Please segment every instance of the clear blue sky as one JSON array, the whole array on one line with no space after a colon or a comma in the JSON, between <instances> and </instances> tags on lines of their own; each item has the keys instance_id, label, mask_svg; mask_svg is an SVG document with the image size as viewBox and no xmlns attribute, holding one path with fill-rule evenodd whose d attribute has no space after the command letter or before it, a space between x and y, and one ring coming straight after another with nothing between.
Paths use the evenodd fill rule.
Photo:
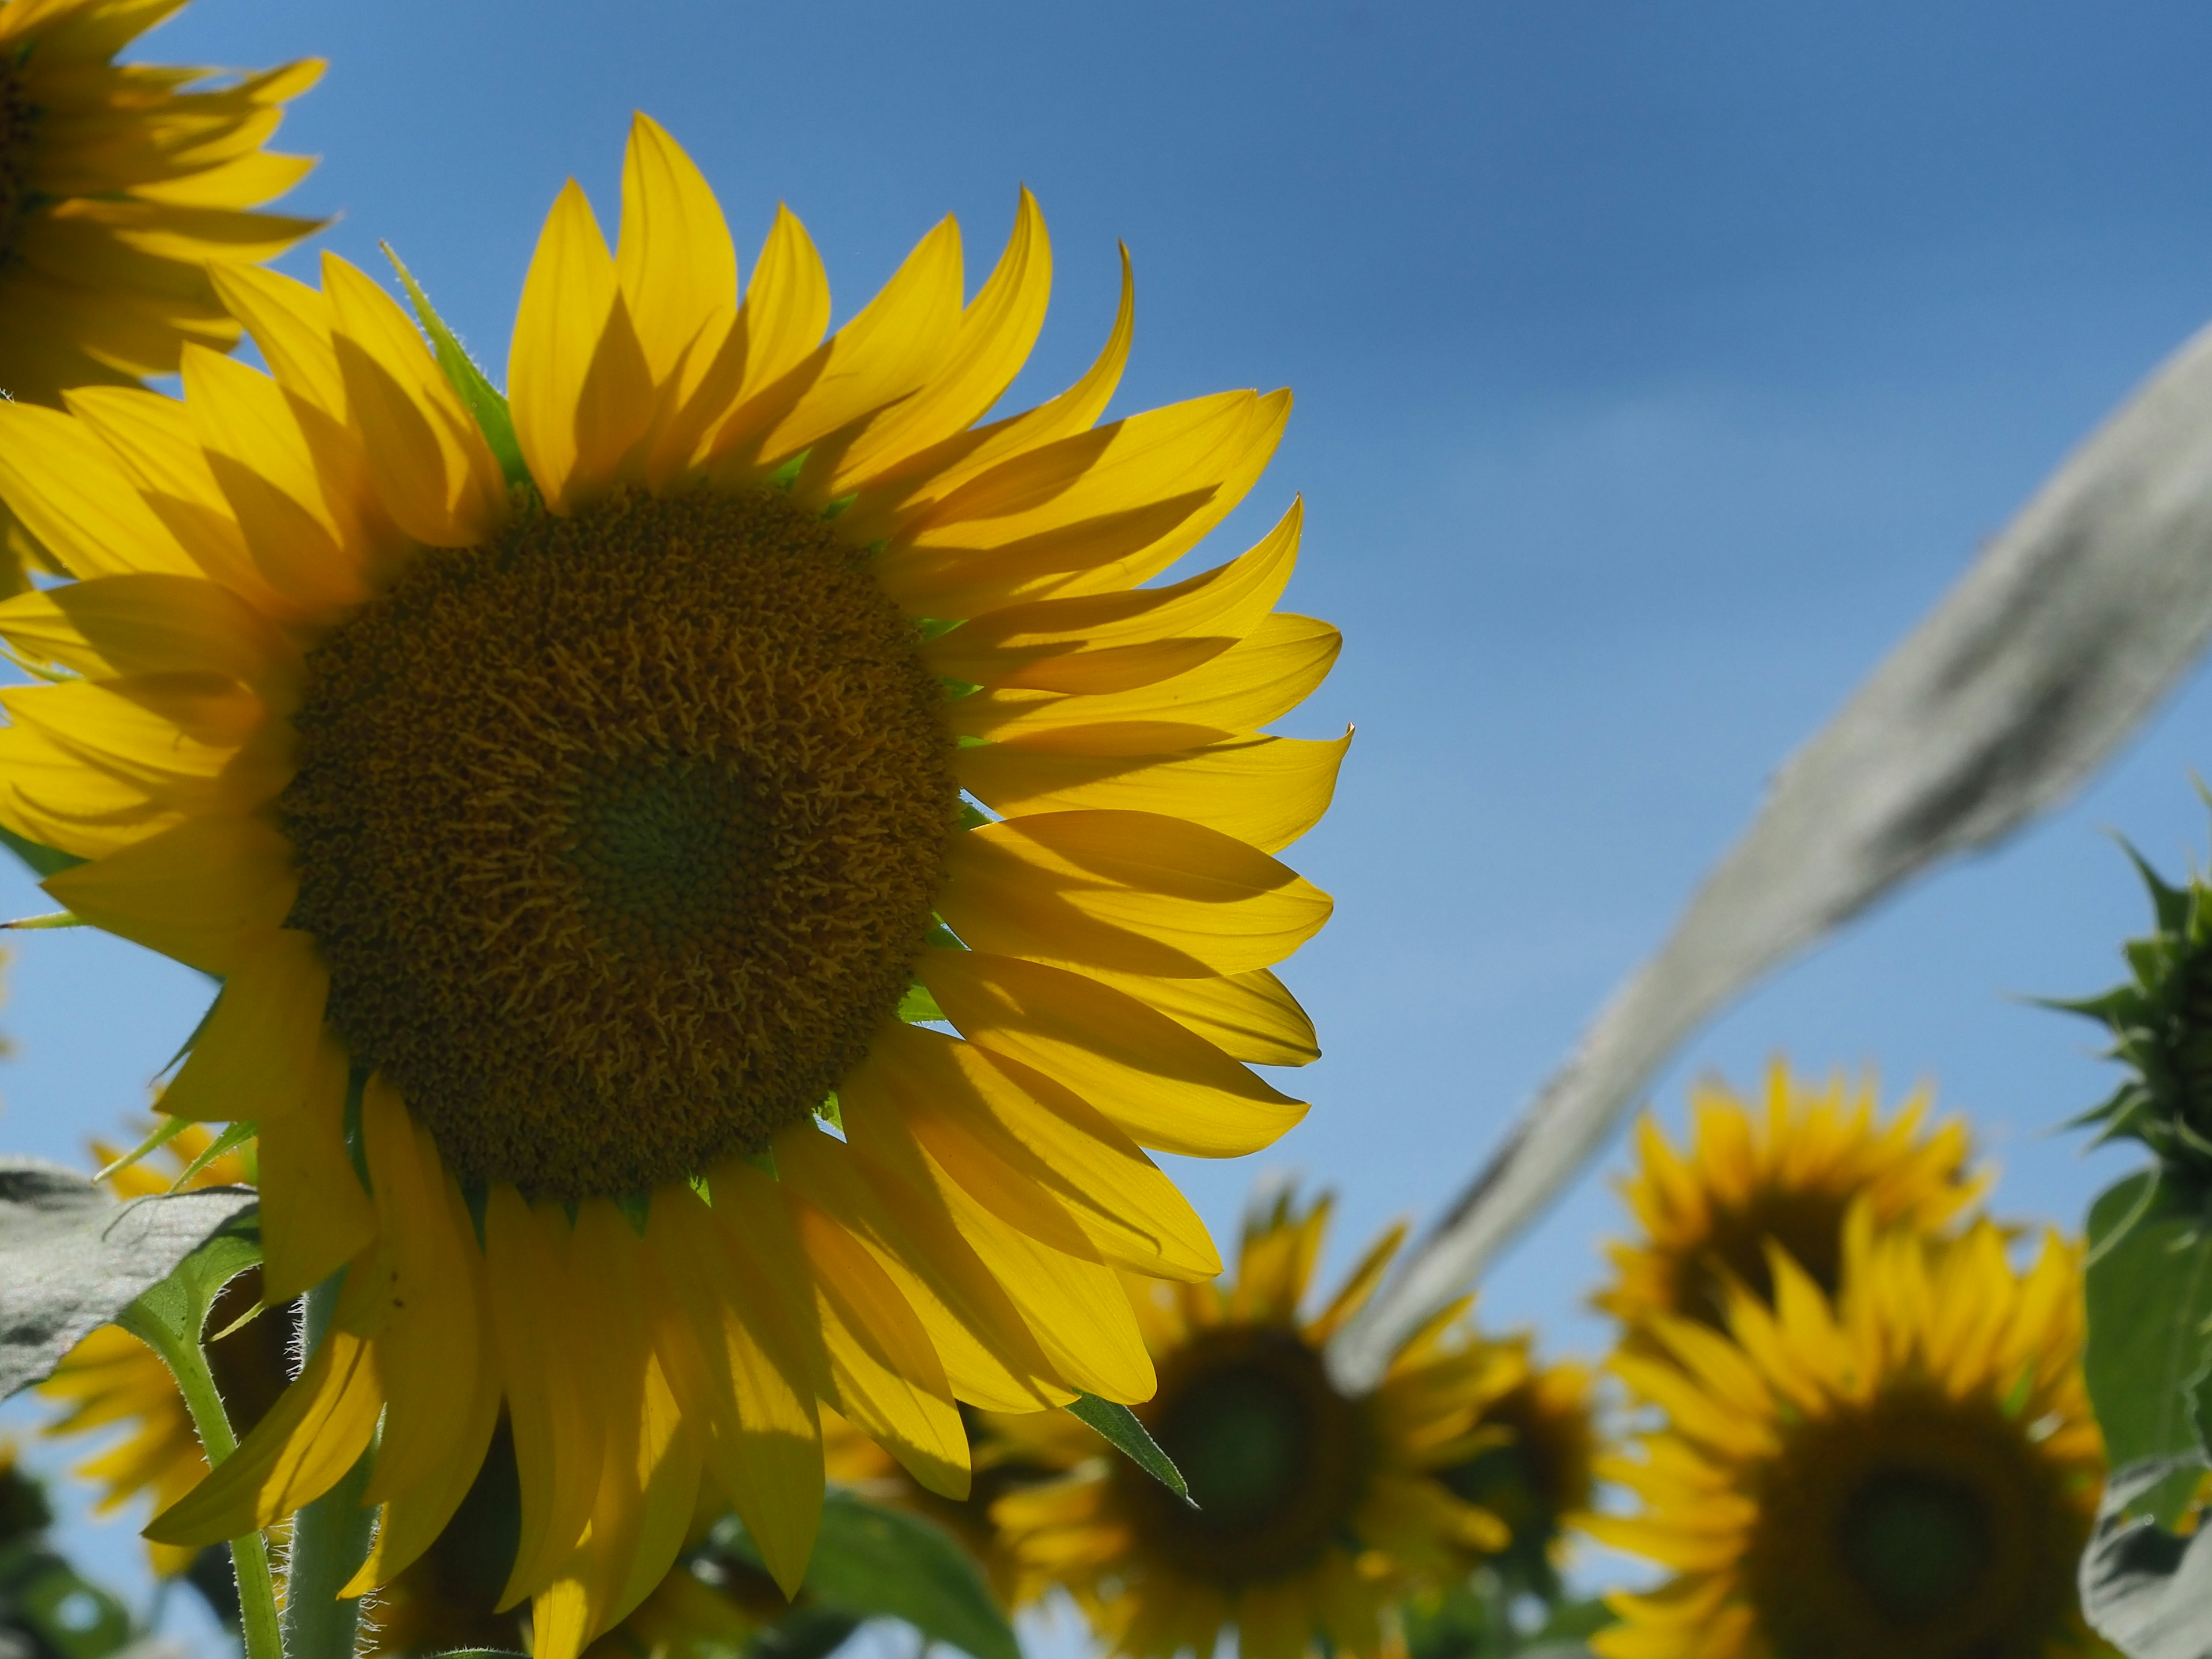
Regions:
<instances>
[{"instance_id":1,"label":"clear blue sky","mask_svg":"<svg viewBox=\"0 0 2212 1659\"><path fill-rule=\"evenodd\" d=\"M1206 555L1228 557L1303 491L1309 527L1291 605L1340 623L1348 642L1337 675L1284 729L1316 736L1359 726L1334 813L1289 857L1338 897L1338 919L1287 970L1318 1022L1328 1057L1298 1079L1312 1117L1262 1161L1182 1170L1210 1219L1229 1231L1256 1166L1299 1170L1338 1185L1350 1237L1447 1196L1749 816L1768 770L1823 720L2077 437L2212 309L2212 10L2182 4L1711 3L957 6L202 0L145 44L149 58L247 66L311 52L332 63L283 136L326 159L294 200L343 216L324 240L367 266L388 238L495 368L538 222L571 173L611 215L627 117L650 111L705 167L748 250L786 199L821 244L842 317L860 304L942 212L959 214L975 281L997 254L1022 180L1040 196L1059 259L1055 311L1019 397L1056 390L1089 360L1111 318L1118 237L1136 259L1139 335L1118 411L1233 386L1291 385L1298 406L1275 466ZM2189 773L2212 765L2212 690L2196 680L2075 807L2005 850L1916 887L1699 1036L1656 1094L1675 1114L1686 1074L1715 1066L1751 1082L1770 1052L1933 1081L2002 1164L2008 1211L2071 1223L2113 1167L2045 1133L2109 1087L2088 1029L2008 999L2101 988L2143 911L2107 827L2173 866L2212 837ZM0 1144L60 1155L135 1107L204 1000L194 976L88 934L44 933L17 950ZM1580 1311L1614 1200L1596 1176L1496 1270L1486 1306L1587 1351L1602 1334Z\"/></svg>"}]
</instances>

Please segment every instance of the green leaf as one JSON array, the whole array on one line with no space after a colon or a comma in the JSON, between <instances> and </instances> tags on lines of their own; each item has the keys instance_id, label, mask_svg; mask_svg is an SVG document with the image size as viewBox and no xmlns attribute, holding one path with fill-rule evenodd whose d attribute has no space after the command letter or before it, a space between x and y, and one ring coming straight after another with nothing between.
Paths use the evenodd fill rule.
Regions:
<instances>
[{"instance_id":1,"label":"green leaf","mask_svg":"<svg viewBox=\"0 0 2212 1659\"><path fill-rule=\"evenodd\" d=\"M32 1650L52 1659L104 1659L130 1645L134 1633L128 1612L112 1594L82 1577L66 1560L42 1545L25 1544L0 1551L0 1652L15 1650L7 1636L13 1631L33 1638Z\"/></svg>"},{"instance_id":2,"label":"green leaf","mask_svg":"<svg viewBox=\"0 0 2212 1659\"><path fill-rule=\"evenodd\" d=\"M407 293L442 371L471 411L510 486L535 487L517 441L507 401L467 353L391 246L380 243Z\"/></svg>"},{"instance_id":3,"label":"green leaf","mask_svg":"<svg viewBox=\"0 0 2212 1659\"><path fill-rule=\"evenodd\" d=\"M901 1022L912 1023L943 1022L946 1018L931 992L917 980L910 982L896 1009L896 1017Z\"/></svg>"},{"instance_id":4,"label":"green leaf","mask_svg":"<svg viewBox=\"0 0 2212 1659\"><path fill-rule=\"evenodd\" d=\"M0 826L0 845L3 845L40 878L53 875L86 862L83 859L28 840L3 826Z\"/></svg>"},{"instance_id":5,"label":"green leaf","mask_svg":"<svg viewBox=\"0 0 2212 1659\"><path fill-rule=\"evenodd\" d=\"M1128 1407L1082 1393L1066 1410L1101 1435L1150 1475L1194 1509L1198 1507L1191 1498L1186 1480Z\"/></svg>"},{"instance_id":6,"label":"green leaf","mask_svg":"<svg viewBox=\"0 0 2212 1659\"><path fill-rule=\"evenodd\" d=\"M216 1187L119 1203L78 1171L26 1158L0 1158L0 1398L44 1379L70 1348L97 1327L114 1321L214 1234L257 1204L250 1188Z\"/></svg>"},{"instance_id":7,"label":"green leaf","mask_svg":"<svg viewBox=\"0 0 2212 1659\"><path fill-rule=\"evenodd\" d=\"M815 1659L843 1639L854 1624L870 1618L893 1617L911 1626L928 1641L957 1648L978 1659L1022 1659L1018 1643L972 1559L945 1530L921 1516L867 1503L852 1493L834 1490L826 1496L817 1539L802 1590L802 1613L848 1620L846 1630L825 1647L812 1644L835 1630L834 1625L785 1620L786 1637L771 1646L780 1659ZM760 1565L760 1557L733 1518L717 1528L716 1542L750 1565Z\"/></svg>"},{"instance_id":8,"label":"green leaf","mask_svg":"<svg viewBox=\"0 0 2212 1659\"><path fill-rule=\"evenodd\" d=\"M2113 1467L2161 1457L2195 1457L2199 1449L2190 1389L2207 1361L2206 1329L2212 1315L2212 1208L2200 1192L2146 1170L2118 1183L2097 1198L2088 1215L2089 1265L2087 1274L2087 1340L2083 1364L2086 1380ZM2176 1480L2146 1496L2149 1513L2162 1522L2172 1522L2186 1496L2188 1481Z\"/></svg>"},{"instance_id":9,"label":"green leaf","mask_svg":"<svg viewBox=\"0 0 2212 1659\"><path fill-rule=\"evenodd\" d=\"M2112 1475L2079 1572L2083 1613L2096 1631L2134 1659L2209 1659L2212 1647L2212 1527L2199 1526L2188 1536L2179 1536L2140 1514L2150 1492L2194 1477L2196 1466L2185 1460L2151 1459L2118 1468Z\"/></svg>"},{"instance_id":10,"label":"green leaf","mask_svg":"<svg viewBox=\"0 0 2212 1659\"><path fill-rule=\"evenodd\" d=\"M754 1636L743 1648L744 1659L824 1659L842 1646L863 1622L850 1614L816 1607L803 1607L795 1608Z\"/></svg>"},{"instance_id":11,"label":"green leaf","mask_svg":"<svg viewBox=\"0 0 2212 1659\"><path fill-rule=\"evenodd\" d=\"M168 1275L141 1294L121 1317L128 1328L144 1321L157 1324L160 1334L179 1346L198 1346L210 1312L223 1288L240 1273L259 1264L263 1255L256 1207L230 1216L196 1249L182 1259ZM136 1332L152 1344L152 1338L143 1332Z\"/></svg>"}]
</instances>

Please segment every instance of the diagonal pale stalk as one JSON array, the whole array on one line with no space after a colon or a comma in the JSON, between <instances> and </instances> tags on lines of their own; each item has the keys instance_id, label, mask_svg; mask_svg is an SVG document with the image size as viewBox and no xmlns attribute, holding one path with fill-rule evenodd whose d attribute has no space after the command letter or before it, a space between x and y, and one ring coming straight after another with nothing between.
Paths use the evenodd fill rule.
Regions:
<instances>
[{"instance_id":1,"label":"diagonal pale stalk","mask_svg":"<svg viewBox=\"0 0 2212 1659\"><path fill-rule=\"evenodd\" d=\"M1823 730L1782 769L1753 824L1700 888L1668 940L1617 991L1476 1176L1384 1288L1331 1342L1330 1370L1347 1389L1371 1387L1400 1341L1455 1296L1597 1155L1646 1082L1689 1034L1749 984L1929 864L1962 850L1988 847L2071 793L2129 735L2200 653L2212 629L2212 329L2193 337L2069 459Z\"/></svg>"},{"instance_id":2,"label":"diagonal pale stalk","mask_svg":"<svg viewBox=\"0 0 2212 1659\"><path fill-rule=\"evenodd\" d=\"M334 1487L296 1512L289 1553L283 1623L283 1652L288 1659L351 1659L356 1649L360 1604L358 1599L341 1599L337 1593L359 1570L370 1546L375 1512L361 1503L377 1449L374 1440L352 1468ZM311 1358L337 1308L343 1279L343 1270L307 1292L301 1318L304 1352Z\"/></svg>"},{"instance_id":3,"label":"diagonal pale stalk","mask_svg":"<svg viewBox=\"0 0 2212 1659\"><path fill-rule=\"evenodd\" d=\"M180 1322L172 1310L157 1306L150 1295L132 1303L116 1321L160 1355L176 1382L199 1436L210 1468L222 1463L236 1450L237 1443L199 1338L213 1296L197 1298L197 1316ZM264 1534L255 1530L229 1540L239 1595L246 1659L284 1659L270 1556Z\"/></svg>"}]
</instances>

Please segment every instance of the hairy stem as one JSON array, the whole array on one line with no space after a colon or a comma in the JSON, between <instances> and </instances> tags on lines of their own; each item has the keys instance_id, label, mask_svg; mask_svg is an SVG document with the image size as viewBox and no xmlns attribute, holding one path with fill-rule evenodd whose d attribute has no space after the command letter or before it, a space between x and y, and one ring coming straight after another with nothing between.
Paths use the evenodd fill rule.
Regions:
<instances>
[{"instance_id":1,"label":"hairy stem","mask_svg":"<svg viewBox=\"0 0 2212 1659\"><path fill-rule=\"evenodd\" d=\"M205 1354L198 1340L179 1340L160 1319L145 1316L135 1304L118 1321L158 1353L172 1372L196 1427L211 1469L234 1453L237 1443ZM285 1659L267 1541L259 1531L251 1531L229 1541L239 1597L246 1659Z\"/></svg>"},{"instance_id":2,"label":"hairy stem","mask_svg":"<svg viewBox=\"0 0 2212 1659\"><path fill-rule=\"evenodd\" d=\"M353 1659L357 1637L359 1600L338 1595L367 1558L375 1513L361 1504L376 1450L374 1442L346 1475L324 1495L299 1510L294 1520L283 1620L284 1654L290 1659ZM310 1356L322 1340L337 1306L343 1279L343 1270L307 1293L302 1315L306 1351Z\"/></svg>"}]
</instances>

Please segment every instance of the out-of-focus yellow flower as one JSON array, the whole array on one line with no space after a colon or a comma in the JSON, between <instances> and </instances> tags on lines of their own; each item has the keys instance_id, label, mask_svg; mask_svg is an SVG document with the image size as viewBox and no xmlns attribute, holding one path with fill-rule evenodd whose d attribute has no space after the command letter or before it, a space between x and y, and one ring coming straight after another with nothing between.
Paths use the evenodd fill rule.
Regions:
<instances>
[{"instance_id":1,"label":"out-of-focus yellow flower","mask_svg":"<svg viewBox=\"0 0 2212 1659\"><path fill-rule=\"evenodd\" d=\"M1328 1379L1321 1355L1328 1338L1370 1294L1402 1237L1395 1229L1376 1244L1321 1314L1302 1320L1299 1311L1328 1221L1326 1200L1298 1213L1286 1195L1248 1222L1234 1285L1133 1283L1133 1296L1161 1375L1160 1392L1137 1413L1191 1485L1194 1510L1066 1417L993 1418L988 1426L1036 1465L1070 1468L1067 1478L1000 1498L993 1514L1023 1563L1074 1594L1102 1640L1135 1659L1188 1652L1206 1659L1226 1626L1249 1659L1294 1659L1310 1651L1375 1656L1401 1648L1393 1602L1410 1587L1463 1570L1468 1551L1502 1548L1509 1534L1497 1516L1453 1495L1438 1475L1494 1437L1480 1426L1484 1412L1522 1378L1516 1352L1475 1340L1460 1324L1467 1303L1455 1304L1408 1340L1371 1395L1347 1397Z\"/></svg>"},{"instance_id":2,"label":"out-of-focus yellow flower","mask_svg":"<svg viewBox=\"0 0 2212 1659\"><path fill-rule=\"evenodd\" d=\"M1623 1352L1613 1364L1632 1390L1665 1411L1666 1423L1644 1437L1641 1458L1603 1461L1599 1472L1641 1498L1638 1515L1589 1516L1582 1524L1600 1540L1647 1556L1675 1573L1655 1591L1607 1597L1621 1621L1591 1642L1608 1659L1850 1659L1875 1654L1899 1659L2037 1659L2097 1650L2075 1605L2075 1571L2102 1487L2102 1445L2080 1375L2082 1320L2080 1250L2051 1235L2025 1274L2011 1268L2000 1231L1984 1221L1949 1242L1899 1230L1879 1235L1864 1205L1847 1222L1840 1294L1832 1298L1779 1247L1771 1247L1772 1305L1740 1285L1728 1295L1726 1335L1695 1321L1662 1316L1650 1328L1666 1358Z\"/></svg>"},{"instance_id":3,"label":"out-of-focus yellow flower","mask_svg":"<svg viewBox=\"0 0 2212 1659\"><path fill-rule=\"evenodd\" d=\"M1528 1358L1529 1340L1519 1337L1507 1343L1523 1373L1520 1381L1486 1407L1478 1425L1500 1437L1439 1474L1455 1494L1498 1516L1512 1534L1505 1547L1478 1557L1508 1571L1521 1587L1548 1591L1553 1588L1566 1527L1590 1508L1594 1464L1598 1450L1592 1376L1588 1367L1569 1361L1539 1367Z\"/></svg>"},{"instance_id":4,"label":"out-of-focus yellow flower","mask_svg":"<svg viewBox=\"0 0 2212 1659\"><path fill-rule=\"evenodd\" d=\"M1662 1316L1686 1317L1719 1327L1734 1283L1771 1295L1768 1241L1779 1245L1826 1292L1838 1289L1844 1216L1862 1200L1879 1224L1928 1231L1951 1222L1979 1197L1987 1182L1966 1170L1972 1146L1966 1125L1955 1117L1928 1127L1929 1097L1917 1093L1885 1121L1876 1118L1876 1092L1871 1080L1847 1086L1839 1075L1816 1089L1795 1079L1779 1060L1769 1070L1764 1115L1717 1081L1693 1086L1692 1144L1679 1152L1650 1115L1637 1127L1638 1167L1621 1186L1641 1237L1609 1246L1616 1278L1595 1300L1635 1333Z\"/></svg>"},{"instance_id":5,"label":"out-of-focus yellow flower","mask_svg":"<svg viewBox=\"0 0 2212 1659\"><path fill-rule=\"evenodd\" d=\"M284 1402L151 1535L192 1546L272 1523L335 1484L383 1426L368 1492L384 1515L356 1592L388 1582L445 1528L506 1413L520 1469L522 1540L505 1600L529 1598L540 1659L568 1659L660 1582L710 1477L787 1589L802 1577L823 1490L817 1401L829 1401L947 1496L968 1490L968 1444L955 1401L1007 1411L1150 1396L1154 1370L1115 1271L1201 1280L1220 1267L1203 1225L1143 1148L1228 1157L1267 1146L1304 1111L1246 1067L1313 1058L1312 1028L1271 969L1324 923L1330 901L1272 857L1325 810L1345 744L1260 735L1327 673L1335 630L1273 610L1296 558L1297 508L1245 556L1168 587L1139 586L1191 549L1257 479L1287 416L1288 397L1233 392L1097 427L1128 345L1128 307L1097 366L1059 398L982 426L1041 327L1051 263L1040 214L1024 192L1007 253L970 301L950 219L833 338L822 265L794 217L780 213L743 300L721 210L682 150L642 117L634 129L613 251L573 183L556 201L522 289L507 405L454 365L451 380L393 300L330 255L318 290L251 266L213 272L273 374L188 346L181 402L120 391L76 416L0 405L0 493L78 582L0 604L0 635L76 678L0 693L0 823L89 860L47 882L76 915L225 978L165 1110L257 1124L270 1292L285 1297L348 1269L331 1328Z\"/></svg>"}]
</instances>

